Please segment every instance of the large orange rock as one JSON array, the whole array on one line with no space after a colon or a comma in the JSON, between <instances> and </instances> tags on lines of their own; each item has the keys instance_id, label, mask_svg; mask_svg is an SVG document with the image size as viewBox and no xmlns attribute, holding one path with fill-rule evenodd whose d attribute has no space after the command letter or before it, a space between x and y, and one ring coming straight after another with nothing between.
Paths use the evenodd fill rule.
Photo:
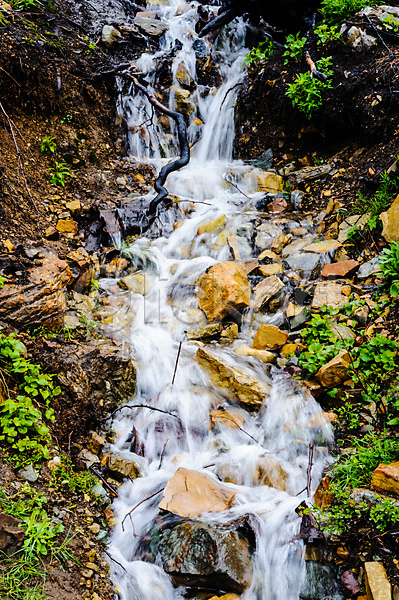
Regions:
<instances>
[{"instance_id":1,"label":"large orange rock","mask_svg":"<svg viewBox=\"0 0 399 600\"><path fill-rule=\"evenodd\" d=\"M289 337L287 333L282 331L277 327L273 325L263 324L258 328L253 341L253 348L261 350L267 349L272 350L276 350L284 345Z\"/></svg>"},{"instance_id":2,"label":"large orange rock","mask_svg":"<svg viewBox=\"0 0 399 600\"><path fill-rule=\"evenodd\" d=\"M393 202L391 206L388 211L381 213L380 217L383 224L383 228L382 235L387 242L399 241L399 194Z\"/></svg>"},{"instance_id":3,"label":"large orange rock","mask_svg":"<svg viewBox=\"0 0 399 600\"><path fill-rule=\"evenodd\" d=\"M230 508L235 497L235 493L219 483L216 479L209 476L203 473L182 468L179 468L173 477L168 482L158 508L165 510L182 517L196 517L203 513L212 512L220 512Z\"/></svg>"},{"instance_id":4,"label":"large orange rock","mask_svg":"<svg viewBox=\"0 0 399 600\"><path fill-rule=\"evenodd\" d=\"M205 348L199 348L196 355L198 361L209 373L212 382L221 387L229 389L243 403L252 409L260 409L269 395L270 387L264 383L257 380L254 376L240 368L230 365L217 354Z\"/></svg>"},{"instance_id":5,"label":"large orange rock","mask_svg":"<svg viewBox=\"0 0 399 600\"><path fill-rule=\"evenodd\" d=\"M346 350L343 350L325 365L320 368L316 375L316 378L324 388L332 389L350 378L348 374L348 369L351 364L350 356Z\"/></svg>"},{"instance_id":6,"label":"large orange rock","mask_svg":"<svg viewBox=\"0 0 399 600\"><path fill-rule=\"evenodd\" d=\"M398 461L387 464L380 463L374 472L371 483L371 487L376 490L387 493L392 493L399 496L399 461Z\"/></svg>"},{"instance_id":7,"label":"large orange rock","mask_svg":"<svg viewBox=\"0 0 399 600\"><path fill-rule=\"evenodd\" d=\"M0 320L6 321L19 328L38 326L43 324L50 328L55 328L63 325L63 320L67 305L66 296L66 285L72 280L72 274L66 262L59 259L57 255L43 250L46 253L41 265L26 273L28 281L23 284L5 284L0 291Z\"/></svg>"},{"instance_id":8,"label":"large orange rock","mask_svg":"<svg viewBox=\"0 0 399 600\"><path fill-rule=\"evenodd\" d=\"M227 262L219 263L213 266L209 269L200 277L199 284L199 306L205 313L209 321L220 320L243 310L249 307L250 299L250 287L246 274L241 266L231 261Z\"/></svg>"},{"instance_id":9,"label":"large orange rock","mask_svg":"<svg viewBox=\"0 0 399 600\"><path fill-rule=\"evenodd\" d=\"M391 600L392 596L391 586L388 580L385 569L382 563L377 561L373 562L366 562L364 563L367 600Z\"/></svg>"}]
</instances>

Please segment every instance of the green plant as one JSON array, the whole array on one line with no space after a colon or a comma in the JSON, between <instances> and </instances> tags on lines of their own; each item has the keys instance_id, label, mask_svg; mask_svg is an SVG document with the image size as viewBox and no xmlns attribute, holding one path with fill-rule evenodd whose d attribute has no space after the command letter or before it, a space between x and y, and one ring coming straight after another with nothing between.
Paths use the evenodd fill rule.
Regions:
<instances>
[{"instance_id":1,"label":"green plant","mask_svg":"<svg viewBox=\"0 0 399 600\"><path fill-rule=\"evenodd\" d=\"M382 226L380 214L385 211L390 207L392 200L399 192L399 167L398 170L390 173L384 171L381 175L381 180L378 188L374 195L368 196L358 193L358 197L353 208L355 213L363 215L365 214L369 215L367 226L370 231ZM398 163L398 156L395 161Z\"/></svg>"},{"instance_id":2,"label":"green plant","mask_svg":"<svg viewBox=\"0 0 399 600\"><path fill-rule=\"evenodd\" d=\"M8 279L6 277L2 276L0 276L0 291L8 281Z\"/></svg>"},{"instance_id":3,"label":"green plant","mask_svg":"<svg viewBox=\"0 0 399 600\"><path fill-rule=\"evenodd\" d=\"M88 42L88 47L85 51L85 54L88 55L92 53L96 49L97 45L95 42L91 41L90 41L88 36L85 36L85 41Z\"/></svg>"},{"instance_id":4,"label":"green plant","mask_svg":"<svg viewBox=\"0 0 399 600\"><path fill-rule=\"evenodd\" d=\"M49 169L50 173L51 173L50 178L50 182L54 185L60 185L64 188L66 183L65 180L66 175L73 178L73 174L68 166L65 162L59 162L55 161L55 167Z\"/></svg>"},{"instance_id":5,"label":"green plant","mask_svg":"<svg viewBox=\"0 0 399 600\"><path fill-rule=\"evenodd\" d=\"M366 6L371 6L383 4L383 0L322 0L321 5L320 13L323 20L324 21L329 24L340 24L353 14L359 11Z\"/></svg>"},{"instance_id":6,"label":"green plant","mask_svg":"<svg viewBox=\"0 0 399 600\"><path fill-rule=\"evenodd\" d=\"M44 421L54 421L54 412L50 405L52 399L61 393L61 388L53 386L52 375L43 374L40 366L31 363L29 359L25 358L26 349L20 341L16 339L14 333L7 336L0 333L0 360L3 371L9 378L16 378L21 393L14 398L7 398L0 406L0 439L8 443L13 450L18 451L14 459L17 463L36 462L49 456L49 446L51 442L50 430Z\"/></svg>"},{"instance_id":7,"label":"green plant","mask_svg":"<svg viewBox=\"0 0 399 600\"><path fill-rule=\"evenodd\" d=\"M53 479L49 486L56 487L64 486L71 490L83 493L90 494L92 487L99 483L98 478L86 471L80 472L76 472L70 459L62 456L59 468L53 471Z\"/></svg>"},{"instance_id":8,"label":"green plant","mask_svg":"<svg viewBox=\"0 0 399 600\"><path fill-rule=\"evenodd\" d=\"M63 124L67 122L71 122L73 120L73 116L69 113L67 113L63 119L61 121L62 125Z\"/></svg>"},{"instance_id":9,"label":"green plant","mask_svg":"<svg viewBox=\"0 0 399 600\"><path fill-rule=\"evenodd\" d=\"M87 337L88 336L93 332L96 327L96 326L95 322L91 319L89 319L86 315L82 314L80 314L79 318L83 325L85 329L85 333Z\"/></svg>"},{"instance_id":10,"label":"green plant","mask_svg":"<svg viewBox=\"0 0 399 600\"><path fill-rule=\"evenodd\" d=\"M317 45L325 45L329 42L334 41L340 39L341 35L338 31L338 26L330 26L324 22L318 26L314 31L317 36L318 36Z\"/></svg>"},{"instance_id":11,"label":"green plant","mask_svg":"<svg viewBox=\"0 0 399 600\"><path fill-rule=\"evenodd\" d=\"M51 136L46 136L42 139L40 149L41 153L45 153L49 152L54 154L56 150L57 146L56 142L56 138Z\"/></svg>"},{"instance_id":12,"label":"green plant","mask_svg":"<svg viewBox=\"0 0 399 600\"><path fill-rule=\"evenodd\" d=\"M10 0L10 3L12 7L16 10L27 10L32 11L39 10L43 5L41 1L39 0Z\"/></svg>"},{"instance_id":13,"label":"green plant","mask_svg":"<svg viewBox=\"0 0 399 600\"><path fill-rule=\"evenodd\" d=\"M384 17L381 21L383 25L386 30L392 33L398 34L399 32L399 20L391 14L387 15L389 16Z\"/></svg>"},{"instance_id":14,"label":"green plant","mask_svg":"<svg viewBox=\"0 0 399 600\"><path fill-rule=\"evenodd\" d=\"M253 48L249 54L247 54L244 61L244 65L248 66L248 65L270 58L274 52L275 47L272 42L268 38L264 41L259 43L258 46Z\"/></svg>"},{"instance_id":15,"label":"green plant","mask_svg":"<svg viewBox=\"0 0 399 600\"><path fill-rule=\"evenodd\" d=\"M297 75L292 84L288 85L286 95L291 99L293 106L297 106L300 111L305 113L309 120L317 110L319 110L322 104L322 94L325 90L333 88L329 81L321 81L310 75L312 74L308 71ZM332 58L328 57L319 60L316 64L317 70L323 73L328 77L332 76L331 64Z\"/></svg>"},{"instance_id":16,"label":"green plant","mask_svg":"<svg viewBox=\"0 0 399 600\"><path fill-rule=\"evenodd\" d=\"M383 287L389 287L389 292L393 298L397 298L399 294L399 242L391 242L383 251L379 261L379 265L384 279L383 283Z\"/></svg>"},{"instance_id":17,"label":"green plant","mask_svg":"<svg viewBox=\"0 0 399 600\"><path fill-rule=\"evenodd\" d=\"M304 37L299 38L299 32L295 36L291 34L287 36L286 41L284 45L285 50L282 56L286 57L284 60L284 64L288 64L290 57L298 63L302 57L305 44L306 44L307 39Z\"/></svg>"}]
</instances>

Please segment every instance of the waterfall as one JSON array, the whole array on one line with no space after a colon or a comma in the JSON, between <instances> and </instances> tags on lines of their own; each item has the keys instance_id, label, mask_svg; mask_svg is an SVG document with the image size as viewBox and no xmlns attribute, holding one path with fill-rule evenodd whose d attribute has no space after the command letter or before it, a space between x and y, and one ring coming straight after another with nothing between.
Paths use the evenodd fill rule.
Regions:
<instances>
[{"instance_id":1,"label":"waterfall","mask_svg":"<svg viewBox=\"0 0 399 600\"><path fill-rule=\"evenodd\" d=\"M246 25L242 19L238 19L220 34L214 51L205 41L205 52L219 65L222 83L218 89L198 84L189 97L196 108L189 118L189 139L194 145L190 165L168 177L167 187L180 201L176 210L180 225L168 236L136 240L126 252L141 268L147 289L144 295L131 291L122 307L116 280L104 279L99 283L120 310L129 316L128 322L112 331L137 362L137 391L133 403L156 406L162 413L142 408L123 408L112 423L116 439L108 449L138 463L142 476L121 486L113 507L118 521L112 532L108 549L112 578L121 600L175 600L185 597L185 587L173 587L156 549L157 518L163 488L180 467L215 477L230 468L237 483L226 482L223 486L235 493L235 501L226 511L201 514L201 522L221 525L251 514L256 541L252 556L252 582L242 595L243 600L298 600L305 575L304 545L297 536L301 521L294 509L306 498L309 443L315 446L312 473L312 494L329 459L327 445L332 439L332 429L327 423L314 430L308 422L322 410L310 394L277 367L268 368L256 358L239 356L235 351L238 346L250 342L259 323L278 320L279 316L246 314L238 339L222 344L213 341L209 347L227 364L245 371L270 390L268 399L258 412L250 412L235 406L246 424L241 428L209 429L209 413L217 407L228 407L230 402L226 391L214 385L196 359L197 342L187 340L185 331L206 321L198 307L196 286L199 276L216 263L231 260L226 235L238 235L248 242L251 237L255 200L261 196L256 187L257 170L232 159L235 100L245 76L244 68ZM166 130L162 121L153 116L149 102L132 90L119 102L128 122L130 155L137 160L149 160L158 166L177 153L173 124ZM181 64L196 82L195 32L196 4L192 3L183 15L176 14L179 0L171 0L167 6L151 6L169 25L158 52L143 54L136 64L139 71L148 73L147 82L153 86L157 61L174 47L172 71L174 78ZM267 456L285 475L285 483L279 489L256 482L257 464ZM130 438L133 426L145 447L144 458L130 451ZM200 225L221 218L222 229L197 234ZM170 93L170 102L173 109L174 93Z\"/></svg>"}]
</instances>

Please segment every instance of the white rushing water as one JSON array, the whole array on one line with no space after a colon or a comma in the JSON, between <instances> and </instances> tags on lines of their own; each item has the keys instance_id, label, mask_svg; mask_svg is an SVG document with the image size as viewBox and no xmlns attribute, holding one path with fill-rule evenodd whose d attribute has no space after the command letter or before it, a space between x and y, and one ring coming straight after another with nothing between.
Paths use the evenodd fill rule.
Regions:
<instances>
[{"instance_id":1,"label":"white rushing water","mask_svg":"<svg viewBox=\"0 0 399 600\"><path fill-rule=\"evenodd\" d=\"M278 323L279 315L246 314L239 338L223 345L213 342L210 347L230 364L246 370L271 389L270 394L259 412L251 413L240 407L233 407L245 420L242 429L227 427L209 430L209 413L217 407L231 408L231 400L225 390L212 385L208 376L195 359L198 343L186 341L185 331L206 321L198 307L196 285L199 275L213 264L231 259L225 233L250 237L256 197L256 170L231 159L234 134L234 106L240 83L244 79L245 23L238 19L220 39L211 59L220 65L223 83L218 90L197 86L191 98L198 110L190 116L190 141L197 141L199 114L202 121L200 139L194 146L190 165L167 178L169 192L181 198L177 211L179 226L167 237L138 240L126 251L145 277L146 295L120 291L114 279L101 280L101 287L108 291L110 302L118 309L109 334L122 340L126 352L131 353L137 362L137 393L130 403L151 405L177 415L180 419L143 408L121 410L113 423L117 436L111 449L140 465L142 477L124 483L114 504L118 522L112 533L108 550L113 580L121 600L176 600L183 597L184 588L174 588L169 577L163 570L160 555L150 557L149 548L162 494L151 496L163 488L180 466L215 476L231 471L237 483L224 484L236 494L232 507L224 512L203 514L199 520L223 524L243 515L252 515L256 536L251 586L243 593L242 600L297 600L299 596L305 573L303 542L295 539L301 523L294 510L306 497L309 443L315 444L312 484L313 492L329 459L325 444L333 438L330 426L322 423L316 430L309 426L310 419L321 412L318 403L286 374L275 367L269 372L258 359L241 357L233 352L238 345L251 344L255 330L261 322ZM171 0L169 6L154 7L170 26L159 52L153 55L145 52L136 65L140 71L152 71L160 58L179 40L182 45L173 58L173 73L182 62L195 81L196 62L193 48L196 8L193 2L183 16L174 16L181 0ZM123 109L129 116L131 154L139 161L148 157L159 167L161 156L176 153L176 142L162 128L157 119L148 128L141 125L152 113L146 100L136 94L122 99ZM257 483L257 466L266 457L287 473L286 491ZM200 224L224 214L226 220L223 232L196 234ZM133 424L145 448L144 458L129 451ZM173 385L172 380L181 341L181 352ZM123 519L134 506L131 518ZM247 197L226 180L232 181Z\"/></svg>"}]
</instances>

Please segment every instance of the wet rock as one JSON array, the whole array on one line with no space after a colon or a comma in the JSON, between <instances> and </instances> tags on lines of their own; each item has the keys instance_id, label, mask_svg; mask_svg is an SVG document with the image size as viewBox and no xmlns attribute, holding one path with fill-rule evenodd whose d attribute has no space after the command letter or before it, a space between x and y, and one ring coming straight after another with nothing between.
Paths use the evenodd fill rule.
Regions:
<instances>
[{"instance_id":1,"label":"wet rock","mask_svg":"<svg viewBox=\"0 0 399 600\"><path fill-rule=\"evenodd\" d=\"M212 512L220 512L230 508L235 497L235 493L224 486L215 478L203 473L182 468L179 468L171 479L167 482L159 508L183 517L197 517L203 513Z\"/></svg>"},{"instance_id":2,"label":"wet rock","mask_svg":"<svg viewBox=\"0 0 399 600\"><path fill-rule=\"evenodd\" d=\"M200 224L198 228L197 233L199 235L206 233L220 233L225 226L226 222L226 218L225 214L220 216L216 217L207 222Z\"/></svg>"},{"instance_id":3,"label":"wet rock","mask_svg":"<svg viewBox=\"0 0 399 600\"><path fill-rule=\"evenodd\" d=\"M333 494L331 492L331 480L329 474L326 474L322 479L319 484L315 492L314 497L314 505L320 508L324 509L333 504L334 498Z\"/></svg>"},{"instance_id":4,"label":"wet rock","mask_svg":"<svg viewBox=\"0 0 399 600\"><path fill-rule=\"evenodd\" d=\"M254 311L260 311L265 310L272 299L276 298L285 286L284 284L277 276L273 275L274 276L267 277L256 286L254 290Z\"/></svg>"},{"instance_id":5,"label":"wet rock","mask_svg":"<svg viewBox=\"0 0 399 600\"><path fill-rule=\"evenodd\" d=\"M313 600L317 598L325 598L338 597L335 595L338 591L338 586L335 574L329 566L320 564L318 562L310 561L306 561L306 575L304 583L300 593L300 598L303 600Z\"/></svg>"},{"instance_id":6,"label":"wet rock","mask_svg":"<svg viewBox=\"0 0 399 600\"><path fill-rule=\"evenodd\" d=\"M331 330L337 339L341 339L345 340L354 339L356 338L356 333L349 327L341 323L334 323L332 324L331 325Z\"/></svg>"},{"instance_id":7,"label":"wet rock","mask_svg":"<svg viewBox=\"0 0 399 600\"><path fill-rule=\"evenodd\" d=\"M285 212L288 208L289 207L288 203L286 199L282 197L278 197L268 204L267 209L268 207L268 212L273 213L280 213Z\"/></svg>"},{"instance_id":8,"label":"wet rock","mask_svg":"<svg viewBox=\"0 0 399 600\"><path fill-rule=\"evenodd\" d=\"M281 228L274 224L269 222L265 222L256 229L257 235L256 233L255 243L256 247L262 250L271 245L273 239L277 236L283 234Z\"/></svg>"},{"instance_id":9,"label":"wet rock","mask_svg":"<svg viewBox=\"0 0 399 600\"><path fill-rule=\"evenodd\" d=\"M300 308L302 309L296 314L292 317L291 317L289 321L290 325L290 331L294 331L301 328L310 318L310 313L309 309L305 306Z\"/></svg>"},{"instance_id":10,"label":"wet rock","mask_svg":"<svg viewBox=\"0 0 399 600\"><path fill-rule=\"evenodd\" d=\"M380 271L380 266L379 264L380 256L376 256L371 260L361 265L357 273L357 279L366 279L372 275Z\"/></svg>"},{"instance_id":11,"label":"wet rock","mask_svg":"<svg viewBox=\"0 0 399 600\"><path fill-rule=\"evenodd\" d=\"M346 305L348 302L348 297L350 296L351 290L349 286L343 286L331 281L317 283L311 305L312 309L320 309L323 305L331 306L334 308L339 308Z\"/></svg>"},{"instance_id":12,"label":"wet rock","mask_svg":"<svg viewBox=\"0 0 399 600\"><path fill-rule=\"evenodd\" d=\"M85 447L78 455L78 457L82 462L85 466L86 469L89 469L92 465L101 463L100 462L100 460L98 456L87 449Z\"/></svg>"},{"instance_id":13,"label":"wet rock","mask_svg":"<svg viewBox=\"0 0 399 600\"><path fill-rule=\"evenodd\" d=\"M134 25L143 33L152 37L159 38L163 33L169 29L168 24L161 20L154 11L146 11L142 12L137 12L134 21Z\"/></svg>"},{"instance_id":14,"label":"wet rock","mask_svg":"<svg viewBox=\"0 0 399 600\"><path fill-rule=\"evenodd\" d=\"M258 257L258 261L267 264L273 263L279 259L278 255L270 249L266 249L261 252Z\"/></svg>"},{"instance_id":15,"label":"wet rock","mask_svg":"<svg viewBox=\"0 0 399 600\"><path fill-rule=\"evenodd\" d=\"M315 242L303 248L304 252L326 253L331 252L336 250L342 246L341 242L334 240L326 239L320 242Z\"/></svg>"},{"instance_id":16,"label":"wet rock","mask_svg":"<svg viewBox=\"0 0 399 600\"><path fill-rule=\"evenodd\" d=\"M199 340L209 338L207 339L217 336L222 331L223 327L219 321L215 323L210 323L200 327L197 327L187 331L187 340Z\"/></svg>"},{"instance_id":17,"label":"wet rock","mask_svg":"<svg viewBox=\"0 0 399 600\"><path fill-rule=\"evenodd\" d=\"M308 422L307 425L308 428L318 429L323 427L323 425L330 423L335 423L338 419L338 415L333 412L320 412L311 417Z\"/></svg>"},{"instance_id":18,"label":"wet rock","mask_svg":"<svg viewBox=\"0 0 399 600\"><path fill-rule=\"evenodd\" d=\"M292 235L288 234L289 235L280 234L280 235L273 239L270 248L271 251L277 254L280 254L283 248L291 241L292 237Z\"/></svg>"},{"instance_id":19,"label":"wet rock","mask_svg":"<svg viewBox=\"0 0 399 600\"><path fill-rule=\"evenodd\" d=\"M348 379L349 379L348 371L351 361L349 354L346 350L343 350L325 365L320 368L316 375L316 378L322 386L328 389L331 389L338 386Z\"/></svg>"},{"instance_id":20,"label":"wet rock","mask_svg":"<svg viewBox=\"0 0 399 600\"><path fill-rule=\"evenodd\" d=\"M383 492L393 494L399 496L399 461L388 464L379 464L373 474L371 485L372 489Z\"/></svg>"},{"instance_id":21,"label":"wet rock","mask_svg":"<svg viewBox=\"0 0 399 600\"><path fill-rule=\"evenodd\" d=\"M312 167L305 167L297 171L289 173L289 181L292 186L295 187L306 182L315 180L326 176L330 172L332 167L328 164Z\"/></svg>"},{"instance_id":22,"label":"wet rock","mask_svg":"<svg viewBox=\"0 0 399 600\"><path fill-rule=\"evenodd\" d=\"M251 583L251 562L249 542L239 531L225 529L198 522L187 522L178 525L162 534L159 547L164 569L170 575L175 586L181 585L209 589L218 589L240 593L244 591Z\"/></svg>"},{"instance_id":23,"label":"wet rock","mask_svg":"<svg viewBox=\"0 0 399 600\"><path fill-rule=\"evenodd\" d=\"M381 213L380 217L383 224L383 228L382 235L387 242L399 241L399 194L393 202L390 208L385 212Z\"/></svg>"},{"instance_id":24,"label":"wet rock","mask_svg":"<svg viewBox=\"0 0 399 600\"><path fill-rule=\"evenodd\" d=\"M281 491L285 491L288 478L288 475L279 462L275 459L269 456L261 457L256 466L256 478L258 485L265 485Z\"/></svg>"},{"instance_id":25,"label":"wet rock","mask_svg":"<svg viewBox=\"0 0 399 600\"><path fill-rule=\"evenodd\" d=\"M269 148L261 154L255 159L251 161L250 162L250 163L253 167L258 168L263 170L267 170L271 168L273 164L273 152L271 148Z\"/></svg>"},{"instance_id":26,"label":"wet rock","mask_svg":"<svg viewBox=\"0 0 399 600\"><path fill-rule=\"evenodd\" d=\"M106 443L106 439L95 432L94 431L90 431L86 445L87 449L95 454L100 454Z\"/></svg>"},{"instance_id":27,"label":"wet rock","mask_svg":"<svg viewBox=\"0 0 399 600\"><path fill-rule=\"evenodd\" d=\"M216 354L204 348L199 348L196 355L198 361L209 373L213 383L223 388L226 388L233 392L240 401L252 409L258 409L262 407L269 394L270 388L264 383L257 380L254 376L239 368L231 366Z\"/></svg>"},{"instance_id":28,"label":"wet rock","mask_svg":"<svg viewBox=\"0 0 399 600\"><path fill-rule=\"evenodd\" d=\"M104 25L101 35L101 41L107 48L111 48L114 44L120 41L123 37L120 31L111 25Z\"/></svg>"},{"instance_id":29,"label":"wet rock","mask_svg":"<svg viewBox=\"0 0 399 600\"><path fill-rule=\"evenodd\" d=\"M36 327L44 324L52 330L62 325L67 306L65 286L70 282L72 277L71 272L66 262L58 258L56 254L47 251L46 256L42 261L42 265L37 267L26 273L29 282L21 285L8 283L0 291L0 320L6 321L17 328Z\"/></svg>"},{"instance_id":30,"label":"wet rock","mask_svg":"<svg viewBox=\"0 0 399 600\"><path fill-rule=\"evenodd\" d=\"M244 423L244 417L242 414L234 413L231 411L217 410L210 413L210 423L212 428L216 425L223 425L232 428L236 428L243 427Z\"/></svg>"},{"instance_id":31,"label":"wet rock","mask_svg":"<svg viewBox=\"0 0 399 600\"><path fill-rule=\"evenodd\" d=\"M235 349L235 353L239 356L256 358L267 364L275 362L276 358L275 354L269 351L256 349L249 346L239 346Z\"/></svg>"},{"instance_id":32,"label":"wet rock","mask_svg":"<svg viewBox=\"0 0 399 600\"><path fill-rule=\"evenodd\" d=\"M384 565L380 562L364 562L365 578L367 597L368 600L391 600L392 596L391 586L388 580Z\"/></svg>"},{"instance_id":33,"label":"wet rock","mask_svg":"<svg viewBox=\"0 0 399 600\"><path fill-rule=\"evenodd\" d=\"M281 254L282 258L287 258L287 257L296 253L302 250L303 248L311 243L313 239L313 236L309 235L299 239L295 240L283 248Z\"/></svg>"},{"instance_id":34,"label":"wet rock","mask_svg":"<svg viewBox=\"0 0 399 600\"><path fill-rule=\"evenodd\" d=\"M283 267L282 265L277 263L273 263L273 264L260 265L258 270L263 277L269 277L273 275L278 275L283 273Z\"/></svg>"},{"instance_id":35,"label":"wet rock","mask_svg":"<svg viewBox=\"0 0 399 600\"><path fill-rule=\"evenodd\" d=\"M359 267L359 262L355 260L347 260L343 261L337 262L325 265L321 273L321 276L327 279L346 278L350 278L354 276Z\"/></svg>"},{"instance_id":36,"label":"wet rock","mask_svg":"<svg viewBox=\"0 0 399 600\"><path fill-rule=\"evenodd\" d=\"M263 350L267 349L272 350L276 350L282 347L286 342L288 338L288 333L282 331L277 327L273 325L261 324L256 333L254 338L252 347L259 350Z\"/></svg>"},{"instance_id":37,"label":"wet rock","mask_svg":"<svg viewBox=\"0 0 399 600\"><path fill-rule=\"evenodd\" d=\"M141 474L139 466L134 461L128 460L119 455L113 454L109 456L107 463L107 468L114 477L121 478L125 478L134 479L140 476Z\"/></svg>"},{"instance_id":38,"label":"wet rock","mask_svg":"<svg viewBox=\"0 0 399 600\"><path fill-rule=\"evenodd\" d=\"M133 273L135 274L121 278L118 282L119 287L124 290L131 291L140 294L144 296L148 294L151 289L153 281L152 277L146 273Z\"/></svg>"},{"instance_id":39,"label":"wet rock","mask_svg":"<svg viewBox=\"0 0 399 600\"><path fill-rule=\"evenodd\" d=\"M376 45L378 41L377 38L368 34L362 29L353 25L346 33L348 46L355 50L360 51L367 50Z\"/></svg>"},{"instance_id":40,"label":"wet rock","mask_svg":"<svg viewBox=\"0 0 399 600\"><path fill-rule=\"evenodd\" d=\"M299 190L294 190L291 195L290 201L292 206L294 210L299 210L302 206L304 194L305 193Z\"/></svg>"},{"instance_id":41,"label":"wet rock","mask_svg":"<svg viewBox=\"0 0 399 600\"><path fill-rule=\"evenodd\" d=\"M290 256L283 261L284 268L295 271L301 278L310 279L316 279L319 275L321 271L322 265L320 257L316 254L304 253L298 253Z\"/></svg>"},{"instance_id":42,"label":"wet rock","mask_svg":"<svg viewBox=\"0 0 399 600\"><path fill-rule=\"evenodd\" d=\"M251 248L249 244L245 238L235 235L227 237L227 241L234 260L239 262L243 262L248 260L251 256Z\"/></svg>"},{"instance_id":43,"label":"wet rock","mask_svg":"<svg viewBox=\"0 0 399 600\"><path fill-rule=\"evenodd\" d=\"M235 339L239 337L239 333L238 326L236 323L231 323L231 324L224 328L220 335L222 339L223 338L231 339Z\"/></svg>"},{"instance_id":44,"label":"wet rock","mask_svg":"<svg viewBox=\"0 0 399 600\"><path fill-rule=\"evenodd\" d=\"M195 82L191 76L185 65L180 62L176 70L175 77L179 84L184 88L191 90L195 88Z\"/></svg>"},{"instance_id":45,"label":"wet rock","mask_svg":"<svg viewBox=\"0 0 399 600\"><path fill-rule=\"evenodd\" d=\"M369 307L366 305L358 307L354 312L353 315L354 318L360 325L365 327L367 324L369 312Z\"/></svg>"},{"instance_id":46,"label":"wet rock","mask_svg":"<svg viewBox=\"0 0 399 600\"><path fill-rule=\"evenodd\" d=\"M283 358L287 358L293 355L298 351L298 352L303 350L306 348L303 344L297 343L287 343L281 348L280 353Z\"/></svg>"},{"instance_id":47,"label":"wet rock","mask_svg":"<svg viewBox=\"0 0 399 600\"><path fill-rule=\"evenodd\" d=\"M257 187L259 192L276 193L282 191L283 187L283 178L275 173L267 171L263 171L259 170L257 173Z\"/></svg>"},{"instance_id":48,"label":"wet rock","mask_svg":"<svg viewBox=\"0 0 399 600\"><path fill-rule=\"evenodd\" d=\"M190 92L184 88L180 88L176 86L172 86L170 91L174 91L175 97L175 106L176 110L184 115L189 116L196 110L196 106L192 100L190 100L191 96Z\"/></svg>"},{"instance_id":49,"label":"wet rock","mask_svg":"<svg viewBox=\"0 0 399 600\"><path fill-rule=\"evenodd\" d=\"M18 472L18 476L22 479L31 483L35 483L38 479L38 475L31 464L30 464L25 468L27 469L20 469Z\"/></svg>"},{"instance_id":50,"label":"wet rock","mask_svg":"<svg viewBox=\"0 0 399 600\"><path fill-rule=\"evenodd\" d=\"M198 299L200 308L204 311L209 321L213 321L231 316L235 321L238 313L249 307L250 297L250 289L248 280L242 267L233 262L217 263L201 276L199 282L199 294Z\"/></svg>"},{"instance_id":51,"label":"wet rock","mask_svg":"<svg viewBox=\"0 0 399 600\"><path fill-rule=\"evenodd\" d=\"M14 554L22 545L24 537L24 529L19 526L22 522L18 519L14 518L13 516L0 513L0 551L8 555Z\"/></svg>"}]
</instances>

